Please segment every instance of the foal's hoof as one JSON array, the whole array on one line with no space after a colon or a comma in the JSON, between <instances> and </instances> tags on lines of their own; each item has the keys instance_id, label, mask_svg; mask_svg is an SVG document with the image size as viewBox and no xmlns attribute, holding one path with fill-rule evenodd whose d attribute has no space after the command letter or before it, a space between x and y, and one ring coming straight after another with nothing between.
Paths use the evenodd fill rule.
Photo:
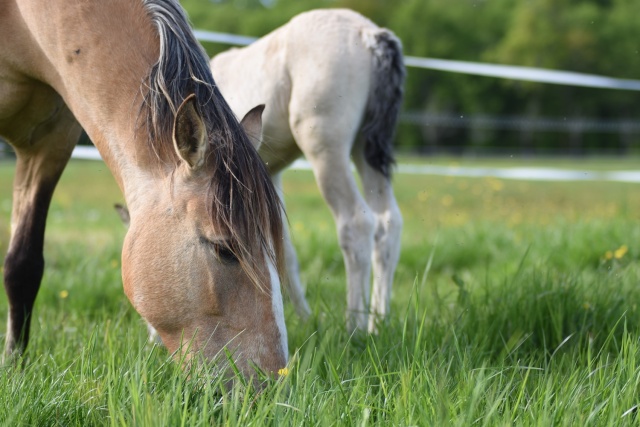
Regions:
<instances>
[{"instance_id":1,"label":"foal's hoof","mask_svg":"<svg viewBox=\"0 0 640 427\"><path fill-rule=\"evenodd\" d=\"M353 312L347 311L347 331L354 334L359 333L366 333L368 326L368 314L360 312Z\"/></svg>"}]
</instances>

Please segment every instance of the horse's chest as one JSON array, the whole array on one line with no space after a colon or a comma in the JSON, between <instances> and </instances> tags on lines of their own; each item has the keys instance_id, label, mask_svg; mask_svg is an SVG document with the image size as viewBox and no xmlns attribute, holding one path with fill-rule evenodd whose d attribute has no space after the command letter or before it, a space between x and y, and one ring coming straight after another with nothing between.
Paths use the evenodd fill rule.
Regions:
<instances>
[{"instance_id":1,"label":"horse's chest","mask_svg":"<svg viewBox=\"0 0 640 427\"><path fill-rule=\"evenodd\" d=\"M14 146L18 147L30 143L32 132L40 125L46 122L55 115L58 110L64 106L63 100L52 88L39 82L14 79L0 74L0 135L8 139Z\"/></svg>"}]
</instances>

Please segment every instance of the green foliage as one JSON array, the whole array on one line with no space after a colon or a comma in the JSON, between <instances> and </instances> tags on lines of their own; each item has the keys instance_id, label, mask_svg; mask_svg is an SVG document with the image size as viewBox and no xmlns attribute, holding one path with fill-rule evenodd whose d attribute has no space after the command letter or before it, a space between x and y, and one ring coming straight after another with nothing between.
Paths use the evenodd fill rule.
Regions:
<instances>
[{"instance_id":1,"label":"green foliage","mask_svg":"<svg viewBox=\"0 0 640 427\"><path fill-rule=\"evenodd\" d=\"M264 0L182 0L197 28L256 36L261 36L282 25L295 15L306 10L328 7L344 7L356 10L380 25L391 29L402 39L406 55L540 67L634 79L640 77L640 28L635 21L640 11L640 3L633 0L558 0L536 0L515 2L507 0L474 1L416 0L385 1L381 0ZM638 115L636 92L530 83L428 70L409 68L404 111L425 111L445 114L573 118L582 117L597 119L636 119ZM499 147L520 146L522 137L518 132L493 130L471 135L468 129L442 128L438 135L438 143L463 148L469 145ZM571 146L567 134L544 133L535 136L527 147L538 150L568 150ZM433 142L413 126L402 125L399 132L398 145L415 148ZM613 150L618 144L618 137L607 134L587 134L584 146ZM206 44L211 55L228 47L218 44ZM637 143L637 133L632 140Z\"/></svg>"},{"instance_id":2,"label":"green foliage","mask_svg":"<svg viewBox=\"0 0 640 427\"><path fill-rule=\"evenodd\" d=\"M8 248L9 240L9 234L10 230L8 224L0 218L0 260L3 259L3 256Z\"/></svg>"},{"instance_id":3,"label":"green foliage","mask_svg":"<svg viewBox=\"0 0 640 427\"><path fill-rule=\"evenodd\" d=\"M121 287L119 253L125 230L111 204L121 200L113 179L101 163L73 161L63 176L52 203L45 250L47 267L36 305L30 346L22 368L7 366L0 369L0 423L7 425L450 425L634 425L640 389L640 310L639 225L640 191L636 185L600 182L554 183L405 175L397 174L394 187L404 217L403 248L394 286L391 317L376 336L351 335L344 329L345 271L331 214L319 195L310 171L289 171L283 176L288 213L313 316L307 323L300 322L289 304L285 304L291 357L288 376L269 382L261 393L242 387L224 393L220 379L208 372L183 373L162 347L148 347L144 324L127 301ZM465 166L548 166L591 169L629 169L632 161L589 161L573 164L547 160L534 162L485 160ZM12 165L0 162L0 222L9 218ZM0 318L6 318L6 299L0 299ZM452 164L449 159L430 160L442 165Z\"/></svg>"}]
</instances>

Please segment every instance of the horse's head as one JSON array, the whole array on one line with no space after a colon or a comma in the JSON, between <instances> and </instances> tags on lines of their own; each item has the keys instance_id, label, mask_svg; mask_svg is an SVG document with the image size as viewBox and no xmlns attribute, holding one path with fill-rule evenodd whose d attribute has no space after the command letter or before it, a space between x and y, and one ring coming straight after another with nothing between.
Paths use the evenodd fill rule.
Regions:
<instances>
[{"instance_id":1,"label":"horse's head","mask_svg":"<svg viewBox=\"0 0 640 427\"><path fill-rule=\"evenodd\" d=\"M178 108L173 127L173 138L177 165L156 188L149 188L136 197L134 205L130 204L130 227L124 243L122 268L125 292L136 309L158 332L168 350L188 361L197 353L225 367L226 354L230 354L238 368L246 374L254 374L253 364L267 372L275 372L286 365L288 352L277 263L281 242L280 204L265 168L245 137L241 144L224 148L219 140L224 138L205 124L192 95ZM254 128L247 131L255 133L262 109L258 108L242 121Z\"/></svg>"}]
</instances>

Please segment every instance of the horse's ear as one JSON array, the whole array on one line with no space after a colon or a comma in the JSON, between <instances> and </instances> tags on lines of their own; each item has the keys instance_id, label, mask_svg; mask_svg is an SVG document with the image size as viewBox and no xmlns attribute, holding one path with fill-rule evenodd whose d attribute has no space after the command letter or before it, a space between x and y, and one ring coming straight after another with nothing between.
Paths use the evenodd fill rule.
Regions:
<instances>
[{"instance_id":1,"label":"horse's ear","mask_svg":"<svg viewBox=\"0 0 640 427\"><path fill-rule=\"evenodd\" d=\"M130 223L130 215L128 209L124 206L120 204L115 204L114 207L126 227L129 227Z\"/></svg>"},{"instance_id":2,"label":"horse's ear","mask_svg":"<svg viewBox=\"0 0 640 427\"><path fill-rule=\"evenodd\" d=\"M265 104L260 104L249 111L240 122L245 131L253 145L257 150L261 144L262 140L262 114L265 108Z\"/></svg>"},{"instance_id":3,"label":"horse's ear","mask_svg":"<svg viewBox=\"0 0 640 427\"><path fill-rule=\"evenodd\" d=\"M204 163L206 148L208 144L206 126L197 108L195 95L191 94L182 102L177 111L174 123L173 132L173 138L174 146L178 155L182 159L193 169L200 167Z\"/></svg>"}]
</instances>

